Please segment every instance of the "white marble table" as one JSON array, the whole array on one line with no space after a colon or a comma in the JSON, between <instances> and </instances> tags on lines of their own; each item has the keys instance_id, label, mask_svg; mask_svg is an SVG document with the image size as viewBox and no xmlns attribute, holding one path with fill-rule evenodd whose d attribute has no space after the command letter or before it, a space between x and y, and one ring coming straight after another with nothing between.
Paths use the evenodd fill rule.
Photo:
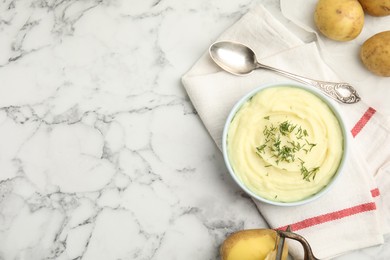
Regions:
<instances>
[{"instance_id":1,"label":"white marble table","mask_svg":"<svg viewBox=\"0 0 390 260\"><path fill-rule=\"evenodd\" d=\"M185 73L218 35L258 1L245 0L223 1L211 1L147 0L143 1L109 0L62 1L48 0L3 0L0 6L0 260L21 259L105 259L219 259L218 247L227 234L238 229L265 227L253 203L233 182L228 175L221 155L197 116L180 82L181 75ZM338 259L390 259L390 236L385 245L354 252ZM275 14L280 14L279 1L265 0L264 5Z\"/></svg>"}]
</instances>

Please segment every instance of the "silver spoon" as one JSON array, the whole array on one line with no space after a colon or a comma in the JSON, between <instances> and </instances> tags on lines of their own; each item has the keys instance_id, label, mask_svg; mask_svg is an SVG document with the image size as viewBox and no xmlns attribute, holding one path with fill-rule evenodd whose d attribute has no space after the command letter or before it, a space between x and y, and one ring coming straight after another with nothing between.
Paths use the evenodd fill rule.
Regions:
<instances>
[{"instance_id":1,"label":"silver spoon","mask_svg":"<svg viewBox=\"0 0 390 260\"><path fill-rule=\"evenodd\" d=\"M211 57L217 65L218 65L223 69L235 75L246 75L256 69L267 69L305 84L311 85L319 89L332 98L342 103L346 103L350 104L359 102L360 98L356 90L352 86L347 83L341 83L320 81L304 77L278 69L259 63L253 50L246 46L240 43L224 41L214 43L210 46L209 51Z\"/></svg>"}]
</instances>

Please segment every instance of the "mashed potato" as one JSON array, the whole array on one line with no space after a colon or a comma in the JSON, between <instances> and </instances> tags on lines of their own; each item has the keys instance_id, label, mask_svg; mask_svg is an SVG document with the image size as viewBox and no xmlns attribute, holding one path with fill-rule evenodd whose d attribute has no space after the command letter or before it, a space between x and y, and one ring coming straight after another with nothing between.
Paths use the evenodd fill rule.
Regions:
<instances>
[{"instance_id":1,"label":"mashed potato","mask_svg":"<svg viewBox=\"0 0 390 260\"><path fill-rule=\"evenodd\" d=\"M273 201L288 202L300 201L317 193L329 183L339 167L343 154L343 134L337 118L327 104L318 97L310 92L300 88L282 86L269 88L260 91L245 103L241 107L234 116L228 129L227 142L228 156L234 171L237 176L246 187L259 196Z\"/></svg>"}]
</instances>

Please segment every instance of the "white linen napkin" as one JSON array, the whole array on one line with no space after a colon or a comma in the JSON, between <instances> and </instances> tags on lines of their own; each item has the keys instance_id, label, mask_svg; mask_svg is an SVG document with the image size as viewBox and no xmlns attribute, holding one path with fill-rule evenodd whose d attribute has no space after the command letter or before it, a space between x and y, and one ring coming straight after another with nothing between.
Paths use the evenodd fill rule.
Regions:
<instances>
[{"instance_id":1,"label":"white linen napkin","mask_svg":"<svg viewBox=\"0 0 390 260\"><path fill-rule=\"evenodd\" d=\"M339 105L351 133L351 147L344 173L331 190L318 200L302 206L288 207L274 206L255 201L259 211L271 228L284 228L290 224L293 231L302 235L309 241L316 256L321 259L333 257L350 251L383 243L383 233L389 231L383 220L382 197L373 177L376 172L389 184L390 160L390 149L383 147L390 147L390 126L375 109L360 102L353 105ZM244 43L253 49L262 63L315 79L331 81L341 81L336 75L321 59L315 43L306 44L290 32L261 5L252 9L216 40L230 40ZM182 78L183 84L195 108L214 141L221 149L222 130L229 112L235 103L245 94L254 88L262 84L289 80L267 70L258 70L245 77L233 76L217 67L206 52ZM303 251L298 243L290 243L290 251L295 258L302 259ZM367 160L375 158L377 164L367 164ZM378 172L379 161L383 168Z\"/></svg>"},{"instance_id":2,"label":"white linen napkin","mask_svg":"<svg viewBox=\"0 0 390 260\"><path fill-rule=\"evenodd\" d=\"M313 14L318 0L280 0L280 6L282 15L305 32L305 37L316 38L317 43L323 61L340 75L344 81L356 83L355 85L359 88L359 93L364 97L365 101L371 104L375 104L376 108L386 115L390 117L390 103L383 100L383 97L390 97L390 78L374 76L373 73L367 70L362 63L358 54L363 43L374 34L385 31L390 30L390 16L376 17L366 14L364 18L364 26L360 34L353 40L345 42L339 42L329 39L319 32L315 24Z\"/></svg>"}]
</instances>

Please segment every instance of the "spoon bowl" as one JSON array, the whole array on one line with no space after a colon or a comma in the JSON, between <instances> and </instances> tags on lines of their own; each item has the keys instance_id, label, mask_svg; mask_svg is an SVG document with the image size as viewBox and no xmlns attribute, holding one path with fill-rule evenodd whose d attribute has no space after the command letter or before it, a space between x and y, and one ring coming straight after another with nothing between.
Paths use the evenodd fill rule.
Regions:
<instances>
[{"instance_id":1,"label":"spoon bowl","mask_svg":"<svg viewBox=\"0 0 390 260\"><path fill-rule=\"evenodd\" d=\"M360 101L360 98L357 92L350 84L346 83L328 82L311 79L291 73L260 63L257 60L255 52L247 46L240 43L225 41L221 41L215 43L210 46L209 51L210 56L216 64L226 71L235 75L246 75L259 68L269 70L302 83L314 86L330 97L342 103L352 104Z\"/></svg>"},{"instance_id":2,"label":"spoon bowl","mask_svg":"<svg viewBox=\"0 0 390 260\"><path fill-rule=\"evenodd\" d=\"M210 46L210 54L215 63L225 70L235 75L245 75L251 73L256 67L257 60L254 51L246 46L239 44L230 44L226 42L218 42Z\"/></svg>"}]
</instances>

